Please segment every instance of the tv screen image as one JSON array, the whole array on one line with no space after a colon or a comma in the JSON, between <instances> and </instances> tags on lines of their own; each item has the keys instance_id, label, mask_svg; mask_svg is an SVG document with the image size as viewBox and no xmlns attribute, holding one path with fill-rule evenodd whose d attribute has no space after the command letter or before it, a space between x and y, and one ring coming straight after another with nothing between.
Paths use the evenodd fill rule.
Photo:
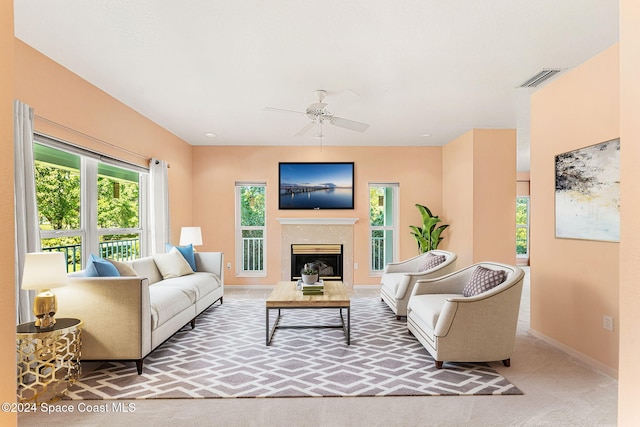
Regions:
<instances>
[{"instance_id":1,"label":"tv screen image","mask_svg":"<svg viewBox=\"0 0 640 427\"><path fill-rule=\"evenodd\" d=\"M354 162L347 162L315 163L309 162L287 163L281 162L279 166L279 209L354 209Z\"/></svg>"}]
</instances>

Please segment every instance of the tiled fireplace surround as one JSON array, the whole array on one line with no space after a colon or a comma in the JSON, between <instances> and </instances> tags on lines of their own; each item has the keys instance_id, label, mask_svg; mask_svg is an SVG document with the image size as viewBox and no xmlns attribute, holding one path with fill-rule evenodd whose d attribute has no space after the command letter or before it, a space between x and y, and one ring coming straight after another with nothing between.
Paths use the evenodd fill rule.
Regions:
<instances>
[{"instance_id":1,"label":"tiled fireplace surround","mask_svg":"<svg viewBox=\"0 0 640 427\"><path fill-rule=\"evenodd\" d=\"M349 286L353 286L354 274L353 268L354 234L354 225L358 218L277 218L281 225L281 257L282 261L281 270L281 280L290 280L291 274L291 244L343 244L343 282Z\"/></svg>"}]
</instances>

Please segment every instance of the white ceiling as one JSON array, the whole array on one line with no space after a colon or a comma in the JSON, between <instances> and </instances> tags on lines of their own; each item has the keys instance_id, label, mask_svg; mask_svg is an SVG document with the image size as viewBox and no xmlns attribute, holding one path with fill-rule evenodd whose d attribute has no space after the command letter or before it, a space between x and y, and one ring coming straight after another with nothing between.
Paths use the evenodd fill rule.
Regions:
<instances>
[{"instance_id":1,"label":"white ceiling","mask_svg":"<svg viewBox=\"0 0 640 427\"><path fill-rule=\"evenodd\" d=\"M198 0L186 1L164 0L15 0L15 36L191 144L196 145L317 145L316 128L300 138L292 136L309 122L305 116L265 111L265 106L302 111L315 100L315 89L328 90L327 109L337 116L371 124L363 134L328 125L323 126L323 145L385 146L443 145L472 128L518 128L519 146L524 155L519 158L519 170L527 170L529 89L518 89L517 85L544 68L573 68L618 41L618 2L614 0L369 0ZM216 138L205 137L206 132L216 133Z\"/></svg>"}]
</instances>

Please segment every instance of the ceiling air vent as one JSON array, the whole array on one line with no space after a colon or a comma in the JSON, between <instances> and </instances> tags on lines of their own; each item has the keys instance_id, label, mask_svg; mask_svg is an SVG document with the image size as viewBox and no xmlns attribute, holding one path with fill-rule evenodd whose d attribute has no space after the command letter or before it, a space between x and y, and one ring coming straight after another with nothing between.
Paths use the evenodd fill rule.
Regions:
<instances>
[{"instance_id":1,"label":"ceiling air vent","mask_svg":"<svg viewBox=\"0 0 640 427\"><path fill-rule=\"evenodd\" d=\"M544 69L539 72L518 86L518 87L523 88L539 87L543 83L557 75L559 73L563 71L562 69Z\"/></svg>"}]
</instances>

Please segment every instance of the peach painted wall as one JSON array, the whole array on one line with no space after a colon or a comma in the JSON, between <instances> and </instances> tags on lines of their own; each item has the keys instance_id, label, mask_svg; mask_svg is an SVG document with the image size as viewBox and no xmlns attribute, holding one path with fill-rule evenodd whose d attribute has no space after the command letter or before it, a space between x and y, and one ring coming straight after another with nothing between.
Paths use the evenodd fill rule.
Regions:
<instances>
[{"instance_id":1,"label":"peach painted wall","mask_svg":"<svg viewBox=\"0 0 640 427\"><path fill-rule=\"evenodd\" d=\"M555 238L555 215L554 202L555 182L554 161L555 155L619 137L619 58L617 45L608 49L533 93L531 99L531 202L536 207L531 209L531 327L536 333L553 340L593 360L613 373L618 369L619 305L619 243ZM602 315L611 315L614 319L614 332L602 328Z\"/></svg>"},{"instance_id":2,"label":"peach painted wall","mask_svg":"<svg viewBox=\"0 0 640 427\"><path fill-rule=\"evenodd\" d=\"M427 204L437 212L442 211L442 168L441 147L339 147L325 146L321 151L318 146L300 147L276 147L252 146L248 147L210 146L195 146L193 150L193 173L194 191L193 222L203 228L203 250L222 250L225 254L225 261L232 264L231 270L226 270L225 284L273 284L280 280L281 226L276 217L357 217L359 221L355 223L354 262L359 264L359 269L354 271L354 284L379 284L379 277L370 277L368 273L369 254L368 239L368 182L396 182L400 184L400 260L417 254L416 245L409 232L409 225L419 225L420 218L414 203ZM278 165L279 161L353 161L355 165L355 210L297 211L279 211L277 195ZM234 187L236 181L255 181L267 183L267 231L268 261L266 278L245 278L235 277L236 261L235 257L234 226L235 222Z\"/></svg>"},{"instance_id":3,"label":"peach painted wall","mask_svg":"<svg viewBox=\"0 0 640 427\"><path fill-rule=\"evenodd\" d=\"M449 226L446 239L442 241L447 243L447 248L458 255L457 265L462 268L473 263L474 254L473 245L474 227L473 214L473 181L474 177L473 140L473 132L469 131L443 147L443 212L441 216Z\"/></svg>"},{"instance_id":4,"label":"peach painted wall","mask_svg":"<svg viewBox=\"0 0 640 427\"><path fill-rule=\"evenodd\" d=\"M191 146L187 143L40 53L16 38L16 97L34 108L36 116L35 126L37 131L71 142L120 159L148 167L148 158L155 157L170 162L169 191L172 241L176 243L179 237L180 226L191 225L192 177L192 162Z\"/></svg>"},{"instance_id":5,"label":"peach painted wall","mask_svg":"<svg viewBox=\"0 0 640 427\"><path fill-rule=\"evenodd\" d=\"M13 5L13 0L0 0L0 62L3 68L0 74L0 145L3 154L0 158L0 211L0 235L5 236L0 242L0 250L3 255L0 259L0 281L2 285L0 289L0 348L6 349L0 352L0 401L5 402L16 402L15 327L15 297L14 282L15 278L14 255L14 228L13 185L14 181L13 172L13 110L14 90ZM17 426L17 417L15 413L0 411L0 426Z\"/></svg>"},{"instance_id":6,"label":"peach painted wall","mask_svg":"<svg viewBox=\"0 0 640 427\"><path fill-rule=\"evenodd\" d=\"M621 212L620 274L620 341L618 407L618 426L640 426L640 412L637 407L640 397L640 364L640 341L637 336L640 325L640 287L637 282L640 274L640 198L636 195L640 194L640 170L637 163L640 156L640 125L638 118L638 107L640 99L640 29L637 24L640 20L640 3L635 0L621 0L620 5L621 32L620 41L620 97L621 151L621 182L622 203Z\"/></svg>"},{"instance_id":7,"label":"peach painted wall","mask_svg":"<svg viewBox=\"0 0 640 427\"><path fill-rule=\"evenodd\" d=\"M443 150L443 187L444 215L450 223L448 248L458 254L458 265L463 266L482 261L492 261L515 264L515 206L516 184L516 131L511 129L474 129L446 145Z\"/></svg>"},{"instance_id":8,"label":"peach painted wall","mask_svg":"<svg viewBox=\"0 0 640 427\"><path fill-rule=\"evenodd\" d=\"M516 129L474 129L474 202L473 206L474 234L474 253L473 262L494 261L515 265L515 210L516 188Z\"/></svg>"}]
</instances>

